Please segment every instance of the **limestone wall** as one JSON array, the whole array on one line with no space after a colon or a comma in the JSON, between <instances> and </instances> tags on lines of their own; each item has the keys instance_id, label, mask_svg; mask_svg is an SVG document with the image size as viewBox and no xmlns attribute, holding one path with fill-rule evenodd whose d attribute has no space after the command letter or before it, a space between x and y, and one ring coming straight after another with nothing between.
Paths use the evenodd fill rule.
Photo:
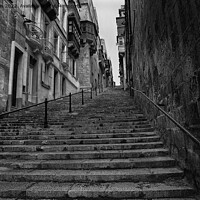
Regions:
<instances>
[{"instance_id":1,"label":"limestone wall","mask_svg":"<svg viewBox=\"0 0 200 200\"><path fill-rule=\"evenodd\" d=\"M3 4L0 4L0 52L0 113L6 109L8 94L9 71L10 54L11 50L11 42L14 38L14 35L15 21L13 9L9 8L8 4L4 4L8 2L3 0Z\"/></svg>"},{"instance_id":2,"label":"limestone wall","mask_svg":"<svg viewBox=\"0 0 200 200\"><path fill-rule=\"evenodd\" d=\"M180 123L195 134L199 139L200 115L200 33L199 29L200 25L200 11L199 13L200 4L200 0L138 0L132 1L125 1L130 3L129 16L132 18L128 25L132 35L128 48L130 48L130 57L127 58L131 72L130 80L132 80L133 86L144 92L153 100L157 103L163 104L163 109L169 113ZM138 102L149 117L156 126L163 139L166 143L174 157L176 157L180 164L185 170L185 172L190 171L195 181L195 185L200 188L200 160L199 158L200 152L196 145L178 129L148 103L144 102L138 97Z\"/></svg>"}]
</instances>

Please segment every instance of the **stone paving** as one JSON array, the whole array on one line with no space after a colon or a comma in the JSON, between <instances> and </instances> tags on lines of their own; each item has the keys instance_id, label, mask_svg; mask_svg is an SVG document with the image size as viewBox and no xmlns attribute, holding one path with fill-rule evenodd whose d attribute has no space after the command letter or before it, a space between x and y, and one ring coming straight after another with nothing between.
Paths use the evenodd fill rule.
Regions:
<instances>
[{"instance_id":1,"label":"stone paving","mask_svg":"<svg viewBox=\"0 0 200 200\"><path fill-rule=\"evenodd\" d=\"M169 152L164 147L162 142L143 114L137 109L128 94L119 88L114 89L110 89L96 97L92 100L88 100L83 106L79 103L77 98L71 114L68 113L67 100L63 99L50 105L49 122L49 129L42 128L42 107L35 108L30 111L23 112L1 119L0 128L0 199L124 199L153 200L157 199L162 200L194 200L195 191L185 180L183 171L179 169L175 160L169 156Z\"/></svg>"}]
</instances>

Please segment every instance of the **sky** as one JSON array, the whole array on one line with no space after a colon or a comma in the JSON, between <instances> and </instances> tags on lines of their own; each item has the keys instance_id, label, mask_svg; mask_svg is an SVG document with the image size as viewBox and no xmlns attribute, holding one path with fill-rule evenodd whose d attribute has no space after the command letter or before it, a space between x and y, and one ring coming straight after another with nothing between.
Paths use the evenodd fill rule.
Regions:
<instances>
[{"instance_id":1,"label":"sky","mask_svg":"<svg viewBox=\"0 0 200 200\"><path fill-rule=\"evenodd\" d=\"M108 57L110 57L112 62L113 74L114 80L118 86L120 82L118 77L119 75L119 65L118 52L118 48L116 44L117 42L116 38L117 36L117 30L116 19L119 15L119 11L118 10L120 9L121 5L124 5L125 0L93 0L94 7L96 7L98 19L100 35L101 38L105 39Z\"/></svg>"}]
</instances>

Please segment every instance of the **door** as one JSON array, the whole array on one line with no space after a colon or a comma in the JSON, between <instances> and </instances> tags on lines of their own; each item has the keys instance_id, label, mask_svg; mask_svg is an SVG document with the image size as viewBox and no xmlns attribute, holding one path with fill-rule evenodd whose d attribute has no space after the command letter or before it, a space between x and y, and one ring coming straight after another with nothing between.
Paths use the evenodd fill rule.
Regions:
<instances>
[{"instance_id":1,"label":"door","mask_svg":"<svg viewBox=\"0 0 200 200\"><path fill-rule=\"evenodd\" d=\"M57 91L58 87L58 79L57 81L58 77L58 72L56 71L54 71L54 88L53 92L54 100L57 96L57 92L59 91Z\"/></svg>"},{"instance_id":2,"label":"door","mask_svg":"<svg viewBox=\"0 0 200 200\"><path fill-rule=\"evenodd\" d=\"M13 79L12 92L12 106L16 107L17 105L16 106L17 100L17 93L18 77L19 61L20 57L20 53L17 51L15 51L14 67L13 75Z\"/></svg>"},{"instance_id":3,"label":"door","mask_svg":"<svg viewBox=\"0 0 200 200\"><path fill-rule=\"evenodd\" d=\"M28 101L34 103L36 103L37 99L37 68L36 66L37 60L31 56L30 57L29 73L29 77L28 84L29 84L28 91Z\"/></svg>"}]
</instances>

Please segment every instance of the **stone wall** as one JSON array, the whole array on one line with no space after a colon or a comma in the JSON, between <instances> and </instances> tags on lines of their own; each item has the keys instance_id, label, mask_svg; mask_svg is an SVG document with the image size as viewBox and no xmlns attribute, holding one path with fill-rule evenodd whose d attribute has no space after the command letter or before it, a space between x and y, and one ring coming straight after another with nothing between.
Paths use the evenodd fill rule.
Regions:
<instances>
[{"instance_id":1,"label":"stone wall","mask_svg":"<svg viewBox=\"0 0 200 200\"><path fill-rule=\"evenodd\" d=\"M182 125L189 129L196 130L196 136L200 138L198 126L200 128L200 33L199 29L200 25L200 11L199 13L200 4L200 0L134 0L136 1L127 0L125 5L130 5L129 14L131 21L127 23L131 26L129 28L133 37L129 45L132 48L126 62L130 65L132 73L130 77L131 83L134 87L144 92L153 100L157 103L162 104L162 108L169 113ZM144 102L140 99L139 103L141 104L143 109L152 121L157 127L162 137L170 149L171 153L180 161L180 165L184 168L186 172L190 171L195 181L195 185L200 188L200 162L199 157L200 153L198 148L193 144L189 138L183 136L182 132L173 125L155 109L148 103Z\"/></svg>"},{"instance_id":2,"label":"stone wall","mask_svg":"<svg viewBox=\"0 0 200 200\"><path fill-rule=\"evenodd\" d=\"M200 188L200 146L195 143L189 136L182 131L170 120L162 113L149 102L141 93L135 92L134 95L134 100L139 108L142 110L149 119L151 123L155 128L155 129L160 136L165 145L169 150L171 155L178 161L179 166L183 169L185 174L188 179L194 186L199 192ZM177 120L175 116L181 116L182 111L181 109L177 109L179 113L168 112L168 114Z\"/></svg>"},{"instance_id":3,"label":"stone wall","mask_svg":"<svg viewBox=\"0 0 200 200\"><path fill-rule=\"evenodd\" d=\"M80 48L80 52L79 59L77 61L77 77L79 80L81 89L82 88L87 87L91 87L91 83L90 81L91 75L90 52L90 48L89 44L85 44L85 46Z\"/></svg>"},{"instance_id":4,"label":"stone wall","mask_svg":"<svg viewBox=\"0 0 200 200\"><path fill-rule=\"evenodd\" d=\"M166 111L175 112L180 106L182 111L181 122L187 126L200 125L200 33L199 29L200 25L200 13L198 8L200 8L200 2L196 0L189 1L185 0L159 0L151 1L145 0L141 1L136 0L132 5L136 13L133 47L133 52L131 56L132 60L132 66L136 72L137 76L133 75L134 86L144 91L156 101L162 103L166 103Z\"/></svg>"},{"instance_id":5,"label":"stone wall","mask_svg":"<svg viewBox=\"0 0 200 200\"><path fill-rule=\"evenodd\" d=\"M0 8L0 113L6 110L8 94L9 71L10 54L11 50L11 43L14 38L14 31L15 23L14 10L8 6L9 4L10 6L9 1L3 1L3 3Z\"/></svg>"}]
</instances>

